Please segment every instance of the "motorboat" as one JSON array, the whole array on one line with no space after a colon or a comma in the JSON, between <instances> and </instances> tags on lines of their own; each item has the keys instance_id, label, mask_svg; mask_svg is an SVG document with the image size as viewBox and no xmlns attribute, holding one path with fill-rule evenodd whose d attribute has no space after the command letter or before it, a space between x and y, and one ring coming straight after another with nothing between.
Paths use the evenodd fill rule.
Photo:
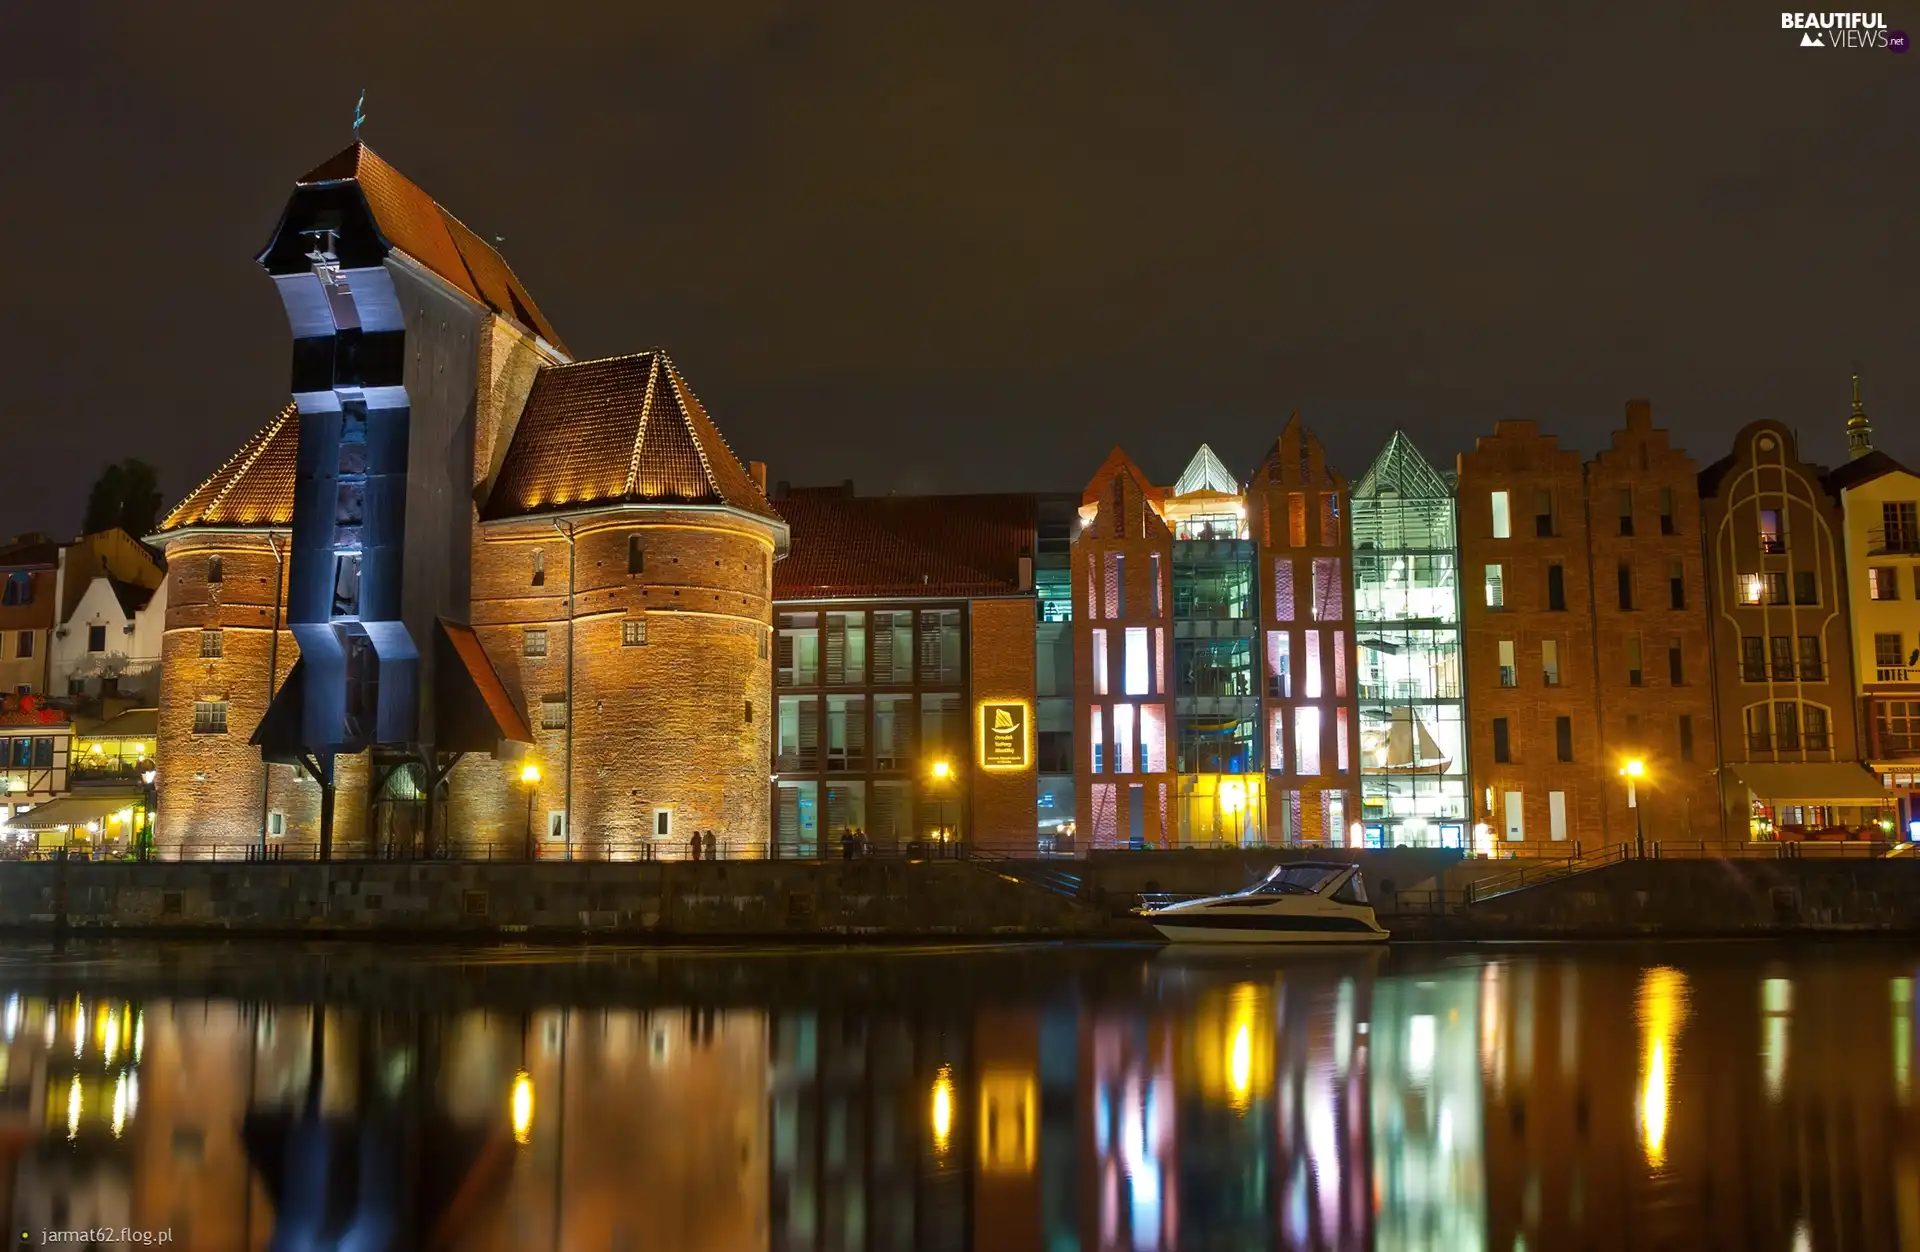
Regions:
<instances>
[{"instance_id":1,"label":"motorboat","mask_svg":"<svg viewBox=\"0 0 1920 1252\"><path fill-rule=\"evenodd\" d=\"M1366 894L1358 866L1346 863L1294 862L1277 866L1254 886L1232 894L1170 903L1138 910L1167 940L1178 943L1343 944L1382 942L1390 936L1379 925Z\"/></svg>"}]
</instances>

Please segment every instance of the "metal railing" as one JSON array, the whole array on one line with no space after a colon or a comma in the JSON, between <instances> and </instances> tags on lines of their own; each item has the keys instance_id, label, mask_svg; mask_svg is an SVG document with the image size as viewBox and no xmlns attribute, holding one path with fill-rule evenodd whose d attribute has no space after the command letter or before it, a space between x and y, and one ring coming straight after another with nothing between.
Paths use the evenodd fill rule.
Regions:
<instances>
[{"instance_id":1,"label":"metal railing","mask_svg":"<svg viewBox=\"0 0 1920 1252\"><path fill-rule=\"evenodd\" d=\"M1521 865L1517 870L1466 884L1460 893L1464 904L1472 904L1514 891L1630 859L1634 845L1622 843L1608 846L1590 854L1583 854L1578 851L1562 857L1533 859Z\"/></svg>"},{"instance_id":2,"label":"metal railing","mask_svg":"<svg viewBox=\"0 0 1920 1252\"><path fill-rule=\"evenodd\" d=\"M1868 555L1920 554L1920 531L1906 526L1887 527L1883 525L1868 528Z\"/></svg>"}]
</instances>

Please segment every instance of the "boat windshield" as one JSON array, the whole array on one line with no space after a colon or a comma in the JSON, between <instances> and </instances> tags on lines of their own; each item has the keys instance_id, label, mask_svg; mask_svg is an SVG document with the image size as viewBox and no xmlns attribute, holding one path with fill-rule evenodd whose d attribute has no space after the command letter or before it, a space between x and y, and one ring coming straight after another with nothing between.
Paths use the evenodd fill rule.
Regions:
<instances>
[{"instance_id":1,"label":"boat windshield","mask_svg":"<svg viewBox=\"0 0 1920 1252\"><path fill-rule=\"evenodd\" d=\"M1236 894L1243 896L1286 894L1318 894L1337 875L1344 871L1345 866L1307 865L1283 865L1275 868L1259 883Z\"/></svg>"}]
</instances>

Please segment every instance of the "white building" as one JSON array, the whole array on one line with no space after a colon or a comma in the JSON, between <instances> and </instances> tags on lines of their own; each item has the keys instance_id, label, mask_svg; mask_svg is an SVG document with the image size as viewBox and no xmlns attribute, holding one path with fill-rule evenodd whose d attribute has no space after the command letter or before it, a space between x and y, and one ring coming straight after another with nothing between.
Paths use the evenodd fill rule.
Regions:
<instances>
[{"instance_id":1,"label":"white building","mask_svg":"<svg viewBox=\"0 0 1920 1252\"><path fill-rule=\"evenodd\" d=\"M63 614L53 633L50 660L50 693L57 696L119 697L149 707L157 701L166 598L163 570L147 551L119 532L87 537L61 549L56 597Z\"/></svg>"}]
</instances>

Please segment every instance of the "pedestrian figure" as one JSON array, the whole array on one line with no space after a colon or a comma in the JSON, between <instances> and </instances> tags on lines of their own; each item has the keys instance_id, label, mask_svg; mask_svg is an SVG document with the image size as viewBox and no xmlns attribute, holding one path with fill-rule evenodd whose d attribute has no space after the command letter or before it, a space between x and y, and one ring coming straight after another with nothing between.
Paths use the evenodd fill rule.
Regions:
<instances>
[{"instance_id":1,"label":"pedestrian figure","mask_svg":"<svg viewBox=\"0 0 1920 1252\"><path fill-rule=\"evenodd\" d=\"M709 861L717 860L717 841L715 832L710 830L706 832L705 841L706 854Z\"/></svg>"},{"instance_id":2,"label":"pedestrian figure","mask_svg":"<svg viewBox=\"0 0 1920 1252\"><path fill-rule=\"evenodd\" d=\"M851 831L843 831L840 839L843 861L851 861L854 857L854 838Z\"/></svg>"},{"instance_id":3,"label":"pedestrian figure","mask_svg":"<svg viewBox=\"0 0 1920 1252\"><path fill-rule=\"evenodd\" d=\"M691 835L690 860L701 860L702 852L702 843L700 831L696 830Z\"/></svg>"}]
</instances>

